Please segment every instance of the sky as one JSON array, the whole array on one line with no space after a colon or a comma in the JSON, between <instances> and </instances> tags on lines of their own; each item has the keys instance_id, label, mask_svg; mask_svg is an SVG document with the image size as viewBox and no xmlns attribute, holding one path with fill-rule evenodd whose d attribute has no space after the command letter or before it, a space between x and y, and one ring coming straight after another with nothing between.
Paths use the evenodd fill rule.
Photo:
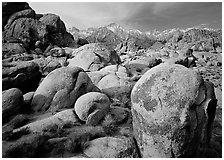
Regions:
<instances>
[{"instance_id":1,"label":"sky","mask_svg":"<svg viewBox=\"0 0 224 160\"><path fill-rule=\"evenodd\" d=\"M138 29L145 32L155 29L161 31L167 29L176 28L180 28L184 29L190 27L197 26L201 26L213 28L222 28L222 2L29 2L29 5L38 13L46 14L47 13L53 13L59 15L65 24L67 28L73 27L73 26L79 29L86 29L90 27L98 27L107 25L111 23L116 23L126 28L131 29Z\"/></svg>"}]
</instances>

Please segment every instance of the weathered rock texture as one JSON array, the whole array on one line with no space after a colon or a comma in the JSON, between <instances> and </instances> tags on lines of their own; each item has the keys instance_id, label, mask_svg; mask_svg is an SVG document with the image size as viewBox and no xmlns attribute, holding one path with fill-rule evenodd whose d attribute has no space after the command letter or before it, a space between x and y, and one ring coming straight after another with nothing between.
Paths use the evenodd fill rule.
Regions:
<instances>
[{"instance_id":1,"label":"weathered rock texture","mask_svg":"<svg viewBox=\"0 0 224 160\"><path fill-rule=\"evenodd\" d=\"M31 133L41 133L48 129L48 130L57 128L59 129L66 125L72 125L78 121L78 119L76 115L75 114L73 109L67 109L65 110L60 112L54 115L44 119L38 120L34 122L30 123L13 131L14 133L19 132L22 130L26 129Z\"/></svg>"},{"instance_id":2,"label":"weathered rock texture","mask_svg":"<svg viewBox=\"0 0 224 160\"><path fill-rule=\"evenodd\" d=\"M23 97L22 93L19 89L15 88L12 88L8 90L2 92L2 115L3 123L11 117L9 116L14 116L20 112L22 107L23 107Z\"/></svg>"},{"instance_id":3,"label":"weathered rock texture","mask_svg":"<svg viewBox=\"0 0 224 160\"><path fill-rule=\"evenodd\" d=\"M77 99L82 95L95 89L95 87L92 82L88 76L81 68L75 67L63 67L56 69L47 75L43 80L35 92L31 105L33 110L37 112L40 111L44 111L48 110L55 111L59 109L68 108L72 108L74 105Z\"/></svg>"},{"instance_id":4,"label":"weathered rock texture","mask_svg":"<svg viewBox=\"0 0 224 160\"><path fill-rule=\"evenodd\" d=\"M96 125L105 115L109 110L110 105L110 101L108 97L105 94L97 92L90 92L86 94L85 94L78 98L78 99L75 104L75 109L76 113L78 116L82 121L86 121L87 124Z\"/></svg>"},{"instance_id":5,"label":"weathered rock texture","mask_svg":"<svg viewBox=\"0 0 224 160\"><path fill-rule=\"evenodd\" d=\"M39 68L38 64L35 63L31 61L27 61L22 62L15 62L3 64L2 75L2 86L3 90L4 90L12 88L18 88L24 93L31 91L33 91L37 88L42 75Z\"/></svg>"},{"instance_id":6,"label":"weathered rock texture","mask_svg":"<svg viewBox=\"0 0 224 160\"><path fill-rule=\"evenodd\" d=\"M52 14L36 14L34 10L30 7L28 3L5 2L2 7L3 13L3 42L14 43L20 43L29 51L34 50L38 50L42 52L50 45L56 45L60 47L65 46L74 46L74 39L72 35L66 31L65 25L58 15Z\"/></svg>"},{"instance_id":7,"label":"weathered rock texture","mask_svg":"<svg viewBox=\"0 0 224 160\"><path fill-rule=\"evenodd\" d=\"M211 126L215 115L216 101L213 89L211 85L207 85L203 80L196 72L178 64L171 65L165 64L161 64L151 69L143 75L133 88L131 95L132 106L133 124L134 134L137 140L141 153L143 157L202 157L206 147L209 143L211 131Z\"/></svg>"},{"instance_id":8,"label":"weathered rock texture","mask_svg":"<svg viewBox=\"0 0 224 160\"><path fill-rule=\"evenodd\" d=\"M139 158L138 151L134 140L132 139L134 138L129 138L122 136L124 137L106 137L100 138L90 141L89 147L83 152L89 157L92 158Z\"/></svg>"},{"instance_id":9,"label":"weathered rock texture","mask_svg":"<svg viewBox=\"0 0 224 160\"><path fill-rule=\"evenodd\" d=\"M111 98L115 98L120 100L123 102L129 99L131 90L133 87L134 83L131 83L130 81L130 77L128 77L128 73L126 68L120 65L109 65L111 66L107 66L102 69L98 71L93 72L89 72L88 74L94 84L100 89L102 93L106 94L107 96Z\"/></svg>"},{"instance_id":10,"label":"weathered rock texture","mask_svg":"<svg viewBox=\"0 0 224 160\"><path fill-rule=\"evenodd\" d=\"M120 59L116 52L105 45L100 43L93 43L91 44L87 44L73 51L72 56L75 56L69 62L69 66L77 66L82 68L86 71L96 71L108 65L113 64L118 64L120 61Z\"/></svg>"}]
</instances>

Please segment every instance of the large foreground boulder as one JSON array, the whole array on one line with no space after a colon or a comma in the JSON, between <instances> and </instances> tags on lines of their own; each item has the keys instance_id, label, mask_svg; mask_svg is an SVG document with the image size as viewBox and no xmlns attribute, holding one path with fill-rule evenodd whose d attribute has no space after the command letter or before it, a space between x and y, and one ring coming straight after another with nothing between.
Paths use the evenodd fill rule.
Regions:
<instances>
[{"instance_id":1,"label":"large foreground boulder","mask_svg":"<svg viewBox=\"0 0 224 160\"><path fill-rule=\"evenodd\" d=\"M171 65L164 63L166 64L161 64L151 69L143 75L133 88L131 95L132 106L133 124L134 134L137 140L141 153L142 157L203 157L206 146L208 146L212 129L211 128L214 119L217 101L215 98L214 91L211 84L203 81L203 80L196 72L181 65L175 64Z\"/></svg>"},{"instance_id":2,"label":"large foreground boulder","mask_svg":"<svg viewBox=\"0 0 224 160\"><path fill-rule=\"evenodd\" d=\"M92 82L88 76L81 68L75 67L62 67L57 69L56 69L47 75L43 80L35 92L31 105L33 110L37 112L49 110L54 111L65 108L72 108L74 105L77 99L82 95L95 89L95 87Z\"/></svg>"}]
</instances>

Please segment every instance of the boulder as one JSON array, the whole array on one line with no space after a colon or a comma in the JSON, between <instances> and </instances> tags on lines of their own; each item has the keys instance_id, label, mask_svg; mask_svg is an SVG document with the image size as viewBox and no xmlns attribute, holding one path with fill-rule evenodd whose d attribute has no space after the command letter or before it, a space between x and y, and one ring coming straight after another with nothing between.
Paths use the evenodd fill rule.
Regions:
<instances>
[{"instance_id":1,"label":"boulder","mask_svg":"<svg viewBox=\"0 0 224 160\"><path fill-rule=\"evenodd\" d=\"M54 115L43 119L32 122L19 128L13 130L13 132L14 134L19 132L25 129L29 131L31 133L41 133L47 130L56 129L60 129L66 125L73 125L77 122L79 121L79 120L75 114L73 109L68 109L61 111Z\"/></svg>"},{"instance_id":2,"label":"boulder","mask_svg":"<svg viewBox=\"0 0 224 160\"><path fill-rule=\"evenodd\" d=\"M26 2L3 2L2 5L2 27L3 29L5 25L6 25L9 18L12 14L23 10L30 9L30 7L28 3Z\"/></svg>"},{"instance_id":3,"label":"boulder","mask_svg":"<svg viewBox=\"0 0 224 160\"><path fill-rule=\"evenodd\" d=\"M56 69L66 65L66 57L62 57L58 58L49 56L46 58L43 57L35 59L32 61L36 63L39 65L41 72L44 76L48 75L50 72Z\"/></svg>"},{"instance_id":4,"label":"boulder","mask_svg":"<svg viewBox=\"0 0 224 160\"><path fill-rule=\"evenodd\" d=\"M108 97L105 94L97 92L90 92L88 93L87 93L78 98L75 104L75 111L78 116L82 121L86 121L88 124L95 125L106 115L109 110L110 106L110 101Z\"/></svg>"},{"instance_id":5,"label":"boulder","mask_svg":"<svg viewBox=\"0 0 224 160\"><path fill-rule=\"evenodd\" d=\"M35 92L31 105L33 110L37 112L49 110L50 111L56 111L60 109L67 108L72 108L74 105L77 99L82 95L95 89L95 87L88 76L81 68L75 67L63 67L56 69L47 75L43 80Z\"/></svg>"},{"instance_id":6,"label":"boulder","mask_svg":"<svg viewBox=\"0 0 224 160\"><path fill-rule=\"evenodd\" d=\"M99 82L97 86L98 86L101 91L109 96L109 97L118 98L124 94L130 94L130 92L132 88L133 85L127 80L125 79L119 79L119 77L115 74L108 74L108 75L102 78Z\"/></svg>"},{"instance_id":7,"label":"boulder","mask_svg":"<svg viewBox=\"0 0 224 160\"><path fill-rule=\"evenodd\" d=\"M15 20L23 17L24 18L35 18L35 11L31 9L27 9L17 12L15 12L15 13L11 15L7 22L7 26L6 24L5 28L6 29L11 26L11 25Z\"/></svg>"},{"instance_id":8,"label":"boulder","mask_svg":"<svg viewBox=\"0 0 224 160\"><path fill-rule=\"evenodd\" d=\"M130 82L130 77L129 79L128 74L126 68L122 66L112 65L104 68L99 71L102 75L104 75L97 84L97 86L101 91L101 92L106 94L107 96L111 98L115 98L120 100L123 101L128 98L129 100L130 93L132 88L134 84Z\"/></svg>"},{"instance_id":9,"label":"boulder","mask_svg":"<svg viewBox=\"0 0 224 160\"><path fill-rule=\"evenodd\" d=\"M80 153L80 151L83 151L86 147L89 141L94 139L97 138L106 136L106 135L102 126L97 126L81 125L83 126L79 126L73 127L69 134L66 136L67 138L66 142L62 145L60 146L65 146L64 148L67 152L72 153Z\"/></svg>"},{"instance_id":10,"label":"boulder","mask_svg":"<svg viewBox=\"0 0 224 160\"><path fill-rule=\"evenodd\" d=\"M10 62L15 62L18 61L16 62L21 61L19 62L24 61L30 61L34 59L35 55L29 54L25 52L23 53L18 54L14 54L10 56L9 57L11 58L4 59L3 62L4 64ZM7 60L12 59L9 61Z\"/></svg>"},{"instance_id":11,"label":"boulder","mask_svg":"<svg viewBox=\"0 0 224 160\"><path fill-rule=\"evenodd\" d=\"M82 68L86 71L96 71L108 65L113 64L118 64L120 63L120 59L119 57L114 50L112 50L103 44L99 43L90 43L92 44L87 44L73 51L72 56L75 58L70 59L69 62L69 66L77 66Z\"/></svg>"},{"instance_id":12,"label":"boulder","mask_svg":"<svg viewBox=\"0 0 224 160\"><path fill-rule=\"evenodd\" d=\"M100 89L102 93L106 94L109 98L115 98L123 102L124 103L126 103L127 100L129 100L131 90L135 82L131 82L130 80L131 80L129 76L126 68L120 65L110 65L108 66L107 66L98 71L91 72L87 72L87 73L94 84Z\"/></svg>"},{"instance_id":13,"label":"boulder","mask_svg":"<svg viewBox=\"0 0 224 160\"><path fill-rule=\"evenodd\" d=\"M35 63L31 61L23 61L21 62L15 62L3 64L2 75L2 89L4 90L12 88L19 88L23 93L27 93L27 92L36 90L36 88L37 88L42 75L40 71L38 70L40 70L39 66Z\"/></svg>"},{"instance_id":14,"label":"boulder","mask_svg":"<svg viewBox=\"0 0 224 160\"><path fill-rule=\"evenodd\" d=\"M48 26L48 31L49 29L50 33L57 33L61 32L62 33L66 31L66 28L64 23L60 18L58 15L53 14L49 13L50 14L44 14L39 20L39 21Z\"/></svg>"},{"instance_id":15,"label":"boulder","mask_svg":"<svg viewBox=\"0 0 224 160\"><path fill-rule=\"evenodd\" d=\"M42 24L46 25L48 30L50 34L49 33L49 38L50 42L54 45L61 46L68 46L74 42L74 39L72 35L66 31L66 28L64 23L60 18L60 17L54 14L44 14L39 20Z\"/></svg>"},{"instance_id":16,"label":"boulder","mask_svg":"<svg viewBox=\"0 0 224 160\"><path fill-rule=\"evenodd\" d=\"M43 43L43 48L41 49L44 49L44 46L48 45L48 43L49 43L47 38L48 36L48 31L46 25L35 19L31 18L18 18L20 19L15 19L12 23L3 33L3 38L7 40L7 41L11 39L11 37L15 38L19 40L23 43L24 47L28 49L33 49L35 46L36 41L41 41L42 45Z\"/></svg>"},{"instance_id":17,"label":"boulder","mask_svg":"<svg viewBox=\"0 0 224 160\"><path fill-rule=\"evenodd\" d=\"M211 130L211 125L213 122L217 100L216 102L213 95L212 86L206 84L196 71L187 68L181 65L175 64L170 65L165 63L152 68L148 71L138 80L133 89L131 94L133 125L134 135L138 143L142 157L146 158L153 157L203 157L203 150L205 149L209 142Z\"/></svg>"},{"instance_id":18,"label":"boulder","mask_svg":"<svg viewBox=\"0 0 224 160\"><path fill-rule=\"evenodd\" d=\"M35 92L33 91L34 92L29 92L23 95L24 103L24 110L30 110L31 106L30 108L31 104L32 101L33 97L33 96Z\"/></svg>"},{"instance_id":19,"label":"boulder","mask_svg":"<svg viewBox=\"0 0 224 160\"><path fill-rule=\"evenodd\" d=\"M28 123L29 122L29 118L26 115L22 114L17 114L19 115L15 115L15 117L14 117L8 122L2 126L2 140L7 140L5 141L14 140L20 137L18 136L21 136L21 134L15 135L12 133L13 129L19 128L20 127ZM24 134L26 133L21 133Z\"/></svg>"},{"instance_id":20,"label":"boulder","mask_svg":"<svg viewBox=\"0 0 224 160\"><path fill-rule=\"evenodd\" d=\"M2 46L2 53L3 59L8 58L15 54L27 53L25 48L24 48L22 44L18 43L3 43Z\"/></svg>"},{"instance_id":21,"label":"boulder","mask_svg":"<svg viewBox=\"0 0 224 160\"><path fill-rule=\"evenodd\" d=\"M143 75L146 71L155 66L161 63L162 61L163 60L152 57L148 57L138 56L140 57L136 57L134 58L136 59L132 60L126 64L125 65L125 66L130 74L131 74L132 77L140 75Z\"/></svg>"},{"instance_id":22,"label":"boulder","mask_svg":"<svg viewBox=\"0 0 224 160\"><path fill-rule=\"evenodd\" d=\"M11 88L11 89L3 91L2 94L2 115L3 123L8 120L11 116L14 116L20 113L21 109L23 106L23 95L21 91L19 89L15 88Z\"/></svg>"},{"instance_id":23,"label":"boulder","mask_svg":"<svg viewBox=\"0 0 224 160\"><path fill-rule=\"evenodd\" d=\"M47 75L52 71L58 68L62 67L63 66L59 63L61 62L58 62L56 59L55 61L51 61L46 65L47 66L43 68L43 74L46 75Z\"/></svg>"},{"instance_id":24,"label":"boulder","mask_svg":"<svg viewBox=\"0 0 224 160\"><path fill-rule=\"evenodd\" d=\"M92 72L86 72L95 86L96 84L97 86L98 82L106 75L103 74L99 71L94 71Z\"/></svg>"},{"instance_id":25,"label":"boulder","mask_svg":"<svg viewBox=\"0 0 224 160\"><path fill-rule=\"evenodd\" d=\"M11 120L7 123L4 125L3 124L3 132L5 131L4 129L8 128L8 127L12 130L23 126L29 121L29 117L27 115L23 114L19 114L17 115Z\"/></svg>"},{"instance_id":26,"label":"boulder","mask_svg":"<svg viewBox=\"0 0 224 160\"><path fill-rule=\"evenodd\" d=\"M65 47L63 48L64 50L66 55L68 55L68 57L71 57L72 53L76 48L72 47L74 48L69 47Z\"/></svg>"},{"instance_id":27,"label":"boulder","mask_svg":"<svg viewBox=\"0 0 224 160\"><path fill-rule=\"evenodd\" d=\"M89 146L84 150L84 154L90 158L140 158L139 156L137 147L133 138L130 138L122 136L120 137L104 137L95 139L89 142Z\"/></svg>"}]
</instances>

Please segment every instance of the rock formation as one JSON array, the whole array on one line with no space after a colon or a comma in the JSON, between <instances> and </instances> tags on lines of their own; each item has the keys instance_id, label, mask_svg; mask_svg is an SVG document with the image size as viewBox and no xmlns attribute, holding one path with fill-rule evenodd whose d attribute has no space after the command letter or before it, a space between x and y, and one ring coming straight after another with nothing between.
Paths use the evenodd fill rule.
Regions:
<instances>
[{"instance_id":1,"label":"rock formation","mask_svg":"<svg viewBox=\"0 0 224 160\"><path fill-rule=\"evenodd\" d=\"M81 30L74 27L67 29L63 19L53 13L42 14L36 13L26 2L2 2L2 9L2 133L2 158L145 158L172 157L179 158L183 157L190 158L222 158L222 72L221 37L222 31L207 28L170 29L163 31L156 31L142 32L136 29L126 29L115 23L96 28L89 28L85 30Z\"/></svg>"}]
</instances>

